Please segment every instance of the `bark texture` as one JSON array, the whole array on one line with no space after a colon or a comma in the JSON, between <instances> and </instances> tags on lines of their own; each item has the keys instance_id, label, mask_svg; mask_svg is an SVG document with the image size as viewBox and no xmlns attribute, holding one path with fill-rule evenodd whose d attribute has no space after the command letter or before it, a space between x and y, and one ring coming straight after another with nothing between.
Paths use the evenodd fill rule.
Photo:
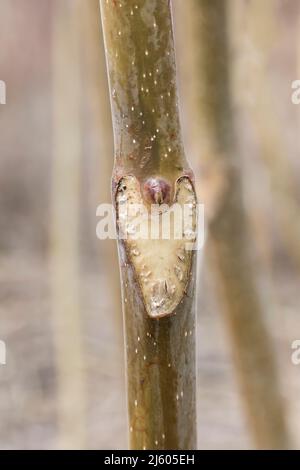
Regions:
<instances>
[{"instance_id":1,"label":"bark texture","mask_svg":"<svg viewBox=\"0 0 300 470\"><path fill-rule=\"evenodd\" d=\"M79 293L79 203L80 181L81 137L79 100L80 94L80 2L72 0L61 1L55 0L53 7L53 147L52 179L51 226L50 241L51 245L50 258L54 341L57 365L58 401L59 448L81 449L86 447L85 424L85 397L84 356L82 344L82 330Z\"/></svg>"}]
</instances>

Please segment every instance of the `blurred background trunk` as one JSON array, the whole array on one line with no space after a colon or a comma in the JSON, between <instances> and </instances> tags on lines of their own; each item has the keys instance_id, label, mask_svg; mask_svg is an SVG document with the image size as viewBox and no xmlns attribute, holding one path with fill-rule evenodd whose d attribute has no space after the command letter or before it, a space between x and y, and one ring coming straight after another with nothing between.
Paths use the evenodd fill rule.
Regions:
<instances>
[{"instance_id":1,"label":"blurred background trunk","mask_svg":"<svg viewBox=\"0 0 300 470\"><path fill-rule=\"evenodd\" d=\"M99 0L90 0L82 5L83 42L82 46L83 82L86 98L84 102L85 110L85 120L84 125L86 140L86 156L92 155L88 160L86 190L88 217L87 223L90 228L88 232L92 237L87 246L92 247L92 258L87 259L89 263L94 263L96 268L105 271L105 279L107 291L107 295L110 300L113 319L115 323L115 330L119 349L115 352L119 357L120 368L123 364L124 358L123 335L123 324L121 303L120 278L116 240L107 239L103 243L96 237L96 210L99 204L111 204L111 180L114 158L112 123L110 108L109 95L100 12Z\"/></svg>"},{"instance_id":2,"label":"blurred background trunk","mask_svg":"<svg viewBox=\"0 0 300 470\"><path fill-rule=\"evenodd\" d=\"M219 288L220 307L224 314L228 329L242 398L255 445L259 448L285 448L290 446L282 397L280 393L275 360L270 335L265 324L264 305L255 279L252 248L249 238L250 232L243 204L242 177L242 163L237 153L233 117L231 89L230 42L228 16L228 2L220 2L216 0L194 0L188 13L189 17L187 28L193 32L188 49L197 51L196 62L197 68L186 67L194 77L192 83L196 90L193 101L195 103L190 113L198 124L199 192L200 202L204 202L209 225L208 252ZM185 7L178 1L179 16L183 15Z\"/></svg>"},{"instance_id":3,"label":"blurred background trunk","mask_svg":"<svg viewBox=\"0 0 300 470\"><path fill-rule=\"evenodd\" d=\"M230 14L231 36L235 46L233 60L231 61L233 81L233 94L238 105L248 114L256 136L259 153L269 177L272 199L271 203L275 222L280 238L286 252L299 271L300 265L300 220L299 215L300 205L298 199L299 195L290 155L290 151L287 133L283 131L283 117L279 109L276 100L277 95L275 91L276 82L270 73L270 62L274 49L274 45L280 26L273 0L251 0L244 2L237 0L230 0ZM260 198L255 197L256 187L253 187L252 196L256 201L256 212L259 212ZM292 92L290 84L287 85L285 98L290 101ZM257 225L267 226L261 218ZM268 227L269 239L271 227ZM248 67L244 67L246 59Z\"/></svg>"},{"instance_id":4,"label":"blurred background trunk","mask_svg":"<svg viewBox=\"0 0 300 470\"><path fill-rule=\"evenodd\" d=\"M97 0L54 0L1 0L0 28L1 32L0 77L7 84L7 104L0 106L0 234L0 337L7 345L7 365L0 368L0 447L4 449L37 449L84 446L110 449L126 447L126 402L123 372L123 346L119 291L119 275L114 241L98 241L95 232L97 223L96 208L100 202L110 202L110 176L113 163L111 121L98 4ZM229 57L232 109L235 130L234 163L243 181L242 194L245 212L249 220L247 238L253 239L259 251L247 248L254 257L255 275L264 312L268 318L268 332L273 334L290 422L300 439L300 369L291 362L291 344L298 339L300 299L297 254L299 189L299 107L291 102L291 83L299 78L299 31L300 3L293 0L219 0L230 8L228 32L232 43ZM199 294L198 351L199 443L201 448L247 448L251 445L237 386L223 315L224 301L217 305L215 266L208 262L206 250ZM222 164L204 162L207 134L205 126L199 123L199 87L201 70L197 58L200 44L191 24L197 23L195 0L172 0L172 5L181 7L177 24L177 58L181 90L180 108L187 154L195 171L200 199L206 203L206 221L212 220L228 185ZM69 365L66 358L58 365L64 349L69 347L71 356ZM65 322L66 344L62 332L54 332ZM78 21L71 9L81 9ZM60 412L68 395L70 399L66 408ZM62 213L68 214L63 227ZM60 39L53 38L57 29ZM71 376L62 376L65 369Z\"/></svg>"}]
</instances>

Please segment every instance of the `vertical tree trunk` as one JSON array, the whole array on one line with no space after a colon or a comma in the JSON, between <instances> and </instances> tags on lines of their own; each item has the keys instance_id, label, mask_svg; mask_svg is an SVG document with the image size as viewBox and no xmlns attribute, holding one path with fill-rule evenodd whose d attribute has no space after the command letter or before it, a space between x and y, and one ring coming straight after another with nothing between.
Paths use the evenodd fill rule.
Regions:
<instances>
[{"instance_id":1,"label":"vertical tree trunk","mask_svg":"<svg viewBox=\"0 0 300 470\"><path fill-rule=\"evenodd\" d=\"M251 51L257 59L251 65L247 78L247 91L252 93L255 98L253 106L248 103L243 103L250 115L258 136L258 143L261 157L266 164L270 177L272 194L276 202L276 208L274 216L278 224L278 230L287 253L295 264L300 268L300 233L299 204L297 200L296 181L287 154L281 122L277 112L270 79L268 59L276 36L276 29L275 6L273 0L253 0L244 4L236 0L231 0L233 9L237 11L234 32L236 38L243 33L247 35L247 44L253 46ZM245 64L240 60L235 60L233 73L238 73ZM243 48L243 41L238 43L239 57L243 57L250 52ZM241 18L244 18L243 31L241 29Z\"/></svg>"},{"instance_id":2,"label":"vertical tree trunk","mask_svg":"<svg viewBox=\"0 0 300 470\"><path fill-rule=\"evenodd\" d=\"M127 240L119 239L119 246L125 327L130 443L131 449L191 449L196 447L195 332L195 252L185 249L189 237L186 231L182 240L177 240L173 237L169 240L158 239L136 240L131 226L134 219L121 211L124 203L137 203L148 210L155 203L158 209L153 218L155 224L160 223L163 211L168 212L166 205L169 201L183 205L188 202L192 207L191 231L196 232L196 199L193 183L193 176L184 154L178 113L175 62L170 4L169 0L110 1L100 0L111 95L115 150L115 163L113 175L113 199L116 209L118 232L126 232ZM189 241L196 240L194 234Z\"/></svg>"},{"instance_id":3,"label":"vertical tree trunk","mask_svg":"<svg viewBox=\"0 0 300 470\"><path fill-rule=\"evenodd\" d=\"M104 339L113 351L113 363L115 367L108 366L120 385L114 395L118 403L118 409L123 417L126 412L126 398L122 387L124 380L123 374L124 364L123 329L119 267L115 240L111 239L101 241L97 238L93 229L95 225L95 210L101 204L108 204L111 200L111 176L113 165L113 137L109 95L101 21L99 0L82 0L84 13L82 19L84 30L82 42L83 48L85 104L89 118L85 123L85 135L87 135L90 152L90 156L88 172L89 184L89 201L91 234L94 238L93 250L94 254L94 261L96 272L104 274L101 289L107 300L107 311L110 312L111 322L113 326L113 337L108 337ZM125 420L122 419L122 430L126 425ZM114 400L111 400L111 407L115 407Z\"/></svg>"},{"instance_id":4,"label":"vertical tree trunk","mask_svg":"<svg viewBox=\"0 0 300 470\"><path fill-rule=\"evenodd\" d=\"M82 340L81 333L82 329L79 302L79 245L78 241L79 223L79 190L81 143L80 132L80 110L79 106L80 88L80 19L79 0L55 0L53 12L53 146L51 234L50 238L51 244L50 260L51 264L52 298L54 344L56 351L58 382L58 403L59 439L58 447L79 449L85 447L85 397L84 388Z\"/></svg>"},{"instance_id":5,"label":"vertical tree trunk","mask_svg":"<svg viewBox=\"0 0 300 470\"><path fill-rule=\"evenodd\" d=\"M195 36L195 51L198 51L198 117L202 166L204 180L206 175L213 176L209 181L213 184L206 192L213 193L213 197L206 197L210 228L209 252L218 282L221 302L231 338L235 363L244 402L253 438L258 448L287 448L290 444L285 419L283 404L280 394L274 358L269 335L264 322L264 311L260 295L255 282L255 275L248 237L249 231L242 201L241 174L239 160L235 150L230 82L227 12L228 2L216 0L193 0L193 16Z\"/></svg>"}]
</instances>

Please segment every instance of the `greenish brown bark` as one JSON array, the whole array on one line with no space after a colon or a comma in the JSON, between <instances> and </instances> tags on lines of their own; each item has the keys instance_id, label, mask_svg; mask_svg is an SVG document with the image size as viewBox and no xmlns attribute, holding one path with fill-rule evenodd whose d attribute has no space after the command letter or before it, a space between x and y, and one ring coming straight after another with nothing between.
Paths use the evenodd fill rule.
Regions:
<instances>
[{"instance_id":1,"label":"greenish brown bark","mask_svg":"<svg viewBox=\"0 0 300 470\"><path fill-rule=\"evenodd\" d=\"M273 449L290 447L282 398L280 394L277 374L271 340L264 321L264 310L260 294L255 281L255 274L249 242L249 232L246 214L243 205L240 164L235 145L231 93L230 58L229 50L227 14L228 2L213 0L193 0L195 33L198 55L198 92L199 126L201 130L201 157L210 172L220 175L215 189L217 195L214 199L214 206L210 211L209 251L218 283L221 303L231 338L235 363L250 428L257 448Z\"/></svg>"},{"instance_id":2,"label":"greenish brown bark","mask_svg":"<svg viewBox=\"0 0 300 470\"><path fill-rule=\"evenodd\" d=\"M53 7L53 44L52 48L53 78L53 155L51 180L52 186L51 203L50 264L54 345L56 354L58 421L59 433L57 447L64 449L81 449L86 446L85 435L85 395L84 362L81 333L82 331L79 293L79 259L78 255L79 243L79 210L81 139L79 99L80 95L80 2L72 0L61 1L55 0Z\"/></svg>"},{"instance_id":3,"label":"greenish brown bark","mask_svg":"<svg viewBox=\"0 0 300 470\"><path fill-rule=\"evenodd\" d=\"M130 447L134 449L192 449L196 447L195 334L195 252L186 253L174 262L177 253L171 247L169 259L166 254L172 242L178 248L174 241L159 241L156 245L150 240L133 249L131 239L119 241L126 349ZM193 176L185 157L182 142L177 100L175 60L170 5L168 0L108 1L100 0L111 96L115 149L115 164L113 176L113 199L117 212L117 225L120 230L120 207L122 199L135 197L147 206L145 195L149 178L161 186L157 198L161 203L169 189L171 201L176 202L180 190L187 191L194 202ZM145 271L141 260L145 259L156 271L155 277ZM159 290L153 294L148 290L145 278L149 275L149 283ZM175 304L169 291L169 285L178 286L173 292ZM165 275L167 261L171 263L170 274ZM163 311L167 302L171 310ZM133 190L140 187L145 191L140 193L139 189ZM156 273L161 269L161 277Z\"/></svg>"}]
</instances>

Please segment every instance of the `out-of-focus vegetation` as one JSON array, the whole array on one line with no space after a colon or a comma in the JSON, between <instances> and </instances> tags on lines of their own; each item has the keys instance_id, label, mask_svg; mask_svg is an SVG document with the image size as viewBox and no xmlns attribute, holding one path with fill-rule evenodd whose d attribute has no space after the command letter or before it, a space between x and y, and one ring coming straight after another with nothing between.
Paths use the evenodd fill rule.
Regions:
<instances>
[{"instance_id":1,"label":"out-of-focus vegetation","mask_svg":"<svg viewBox=\"0 0 300 470\"><path fill-rule=\"evenodd\" d=\"M126 417L123 366L122 325L115 242L96 240L96 207L102 202L110 202L110 180L113 162L112 132L98 0L0 0L0 77L7 85L7 105L0 105L0 336L7 346L7 366L0 366L0 448L55 448L59 447L126 448ZM300 3L293 0L225 0L228 7L229 63L232 109L238 166L243 184L243 203L249 222L249 245L268 330L274 342L274 359L279 365L279 374L289 422L296 446L300 447L300 366L291 364L292 342L300 337L299 255L300 249L299 216L299 107L291 102L291 83L299 78L299 37ZM235 377L230 344L218 301L214 272L208 258L204 256L198 303L198 427L200 448L246 448L253 447ZM196 0L174 0L181 119L183 124L186 152L196 173L200 202L206 202L209 218L214 209L215 187L223 184L219 169L202 166L205 137L198 117L200 76L197 45L190 25Z\"/></svg>"}]
</instances>

